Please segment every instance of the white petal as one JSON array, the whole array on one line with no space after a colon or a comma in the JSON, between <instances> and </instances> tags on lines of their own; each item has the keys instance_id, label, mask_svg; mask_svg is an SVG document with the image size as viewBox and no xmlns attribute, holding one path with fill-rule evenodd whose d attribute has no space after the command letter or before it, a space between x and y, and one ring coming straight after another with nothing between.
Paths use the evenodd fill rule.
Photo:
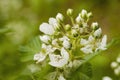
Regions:
<instances>
[{"instance_id":1,"label":"white petal","mask_svg":"<svg viewBox=\"0 0 120 80\"><path fill-rule=\"evenodd\" d=\"M34 55L34 60L38 61L36 62L38 63L44 61L44 60L46 57L46 55L42 53L39 53Z\"/></svg>"},{"instance_id":2,"label":"white petal","mask_svg":"<svg viewBox=\"0 0 120 80\"><path fill-rule=\"evenodd\" d=\"M69 49L71 46L70 42L68 40L64 40L63 43L63 47L67 49Z\"/></svg>"},{"instance_id":3,"label":"white petal","mask_svg":"<svg viewBox=\"0 0 120 80\"><path fill-rule=\"evenodd\" d=\"M79 16L81 15L78 15L75 20L76 20L77 23L79 23L83 21L83 19Z\"/></svg>"},{"instance_id":4,"label":"white petal","mask_svg":"<svg viewBox=\"0 0 120 80\"><path fill-rule=\"evenodd\" d=\"M61 57L60 55L50 54L49 55L50 60L49 64L52 66L60 68L64 66L64 65L68 63L69 55L67 51L63 48L61 50Z\"/></svg>"},{"instance_id":5,"label":"white petal","mask_svg":"<svg viewBox=\"0 0 120 80\"><path fill-rule=\"evenodd\" d=\"M91 44L92 41L93 43L95 39L91 34L88 39L88 40Z\"/></svg>"},{"instance_id":6,"label":"white petal","mask_svg":"<svg viewBox=\"0 0 120 80\"><path fill-rule=\"evenodd\" d=\"M67 63L69 58L69 54L63 47L61 50L61 54L64 59L66 59L66 63Z\"/></svg>"},{"instance_id":7,"label":"white petal","mask_svg":"<svg viewBox=\"0 0 120 80\"><path fill-rule=\"evenodd\" d=\"M102 29L100 28L96 30L93 35L96 37L97 37L101 36L102 32Z\"/></svg>"},{"instance_id":8,"label":"white petal","mask_svg":"<svg viewBox=\"0 0 120 80\"><path fill-rule=\"evenodd\" d=\"M47 23L43 23L39 26L41 27L39 28L41 32L42 32L49 35L53 35L55 31L52 25L51 25Z\"/></svg>"},{"instance_id":9,"label":"white petal","mask_svg":"<svg viewBox=\"0 0 120 80\"><path fill-rule=\"evenodd\" d=\"M66 80L61 73L60 76L59 75L58 80Z\"/></svg>"},{"instance_id":10,"label":"white petal","mask_svg":"<svg viewBox=\"0 0 120 80\"><path fill-rule=\"evenodd\" d=\"M55 26L53 25L57 23L57 20L54 18L49 18L49 24Z\"/></svg>"},{"instance_id":11,"label":"white petal","mask_svg":"<svg viewBox=\"0 0 120 80\"><path fill-rule=\"evenodd\" d=\"M47 35L42 35L44 36L40 36L41 41L45 43L49 43L50 39L51 38Z\"/></svg>"},{"instance_id":12,"label":"white petal","mask_svg":"<svg viewBox=\"0 0 120 80\"><path fill-rule=\"evenodd\" d=\"M88 45L82 48L81 49L82 52L86 54L93 53L92 46L93 45Z\"/></svg>"},{"instance_id":13,"label":"white petal","mask_svg":"<svg viewBox=\"0 0 120 80\"><path fill-rule=\"evenodd\" d=\"M89 44L87 43L89 42L85 39L81 38L80 43L82 46Z\"/></svg>"},{"instance_id":14,"label":"white petal","mask_svg":"<svg viewBox=\"0 0 120 80\"><path fill-rule=\"evenodd\" d=\"M100 44L99 49L102 50L106 50L107 48L106 49L107 39L107 35L104 35Z\"/></svg>"}]
</instances>

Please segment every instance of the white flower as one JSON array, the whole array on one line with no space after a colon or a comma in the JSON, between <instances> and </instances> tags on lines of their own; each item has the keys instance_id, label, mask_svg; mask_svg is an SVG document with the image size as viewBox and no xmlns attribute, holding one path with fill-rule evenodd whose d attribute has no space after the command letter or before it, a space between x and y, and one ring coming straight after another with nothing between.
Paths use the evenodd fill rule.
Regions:
<instances>
[{"instance_id":1,"label":"white flower","mask_svg":"<svg viewBox=\"0 0 120 80\"><path fill-rule=\"evenodd\" d=\"M42 32L49 35L53 35L55 31L53 26L47 23L42 23L39 28L41 32Z\"/></svg>"},{"instance_id":2,"label":"white flower","mask_svg":"<svg viewBox=\"0 0 120 80\"><path fill-rule=\"evenodd\" d=\"M67 64L69 59L69 55L67 51L63 48L61 50L61 55L49 54L50 62L48 63L52 66L60 68Z\"/></svg>"},{"instance_id":3,"label":"white flower","mask_svg":"<svg viewBox=\"0 0 120 80\"><path fill-rule=\"evenodd\" d=\"M93 35L96 37L100 37L102 34L102 29L100 28L96 30Z\"/></svg>"},{"instance_id":4,"label":"white flower","mask_svg":"<svg viewBox=\"0 0 120 80\"><path fill-rule=\"evenodd\" d=\"M37 63L41 62L45 60L46 56L44 53L41 52L34 55L34 60L38 62L35 63Z\"/></svg>"},{"instance_id":5,"label":"white flower","mask_svg":"<svg viewBox=\"0 0 120 80\"><path fill-rule=\"evenodd\" d=\"M107 48L106 49L107 39L107 35L104 35L101 42L98 44L98 48L95 50L106 50Z\"/></svg>"},{"instance_id":6,"label":"white flower","mask_svg":"<svg viewBox=\"0 0 120 80\"><path fill-rule=\"evenodd\" d=\"M66 80L61 73L60 76L59 75L58 80Z\"/></svg>"},{"instance_id":7,"label":"white flower","mask_svg":"<svg viewBox=\"0 0 120 80\"><path fill-rule=\"evenodd\" d=\"M86 45L86 46L80 49L80 50L86 54L93 53L93 46L91 45Z\"/></svg>"},{"instance_id":8,"label":"white flower","mask_svg":"<svg viewBox=\"0 0 120 80\"><path fill-rule=\"evenodd\" d=\"M112 80L110 77L106 76L105 77L104 76L102 80Z\"/></svg>"},{"instance_id":9,"label":"white flower","mask_svg":"<svg viewBox=\"0 0 120 80\"><path fill-rule=\"evenodd\" d=\"M47 35L42 35L44 36L40 36L41 41L48 44L50 40L50 37Z\"/></svg>"},{"instance_id":10,"label":"white flower","mask_svg":"<svg viewBox=\"0 0 120 80\"><path fill-rule=\"evenodd\" d=\"M63 21L64 18L62 14L60 13L59 12L56 16L56 19L59 21Z\"/></svg>"}]
</instances>

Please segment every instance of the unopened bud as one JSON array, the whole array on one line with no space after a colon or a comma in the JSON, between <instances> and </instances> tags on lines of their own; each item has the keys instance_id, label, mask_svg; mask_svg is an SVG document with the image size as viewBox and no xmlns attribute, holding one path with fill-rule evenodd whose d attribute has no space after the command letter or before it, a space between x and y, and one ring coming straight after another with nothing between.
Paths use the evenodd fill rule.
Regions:
<instances>
[{"instance_id":1,"label":"unopened bud","mask_svg":"<svg viewBox=\"0 0 120 80\"><path fill-rule=\"evenodd\" d=\"M87 15L88 18L92 17L92 12L89 12Z\"/></svg>"},{"instance_id":2,"label":"unopened bud","mask_svg":"<svg viewBox=\"0 0 120 80\"><path fill-rule=\"evenodd\" d=\"M71 28L72 27L68 24L66 25L65 26L65 30L69 31Z\"/></svg>"},{"instance_id":3,"label":"unopened bud","mask_svg":"<svg viewBox=\"0 0 120 80\"><path fill-rule=\"evenodd\" d=\"M81 23L82 21L82 19L80 15L78 15L76 19L76 23Z\"/></svg>"},{"instance_id":4,"label":"unopened bud","mask_svg":"<svg viewBox=\"0 0 120 80\"><path fill-rule=\"evenodd\" d=\"M81 16L82 18L86 18L87 14L87 11L83 9L81 12Z\"/></svg>"},{"instance_id":5,"label":"unopened bud","mask_svg":"<svg viewBox=\"0 0 120 80\"><path fill-rule=\"evenodd\" d=\"M96 30L100 27L99 26L97 22L93 22L91 25L91 26L93 30Z\"/></svg>"},{"instance_id":6,"label":"unopened bud","mask_svg":"<svg viewBox=\"0 0 120 80\"><path fill-rule=\"evenodd\" d=\"M64 20L64 18L62 14L60 13L59 12L56 16L57 21L60 22Z\"/></svg>"},{"instance_id":7,"label":"unopened bud","mask_svg":"<svg viewBox=\"0 0 120 80\"><path fill-rule=\"evenodd\" d=\"M73 9L68 9L67 11L67 15L70 16L73 14Z\"/></svg>"}]
</instances>

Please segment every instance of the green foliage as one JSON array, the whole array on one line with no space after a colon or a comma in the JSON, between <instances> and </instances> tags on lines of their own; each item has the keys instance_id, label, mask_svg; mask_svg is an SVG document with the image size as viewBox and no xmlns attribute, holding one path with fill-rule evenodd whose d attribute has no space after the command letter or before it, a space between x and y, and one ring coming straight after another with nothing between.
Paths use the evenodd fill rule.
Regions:
<instances>
[{"instance_id":1,"label":"green foliage","mask_svg":"<svg viewBox=\"0 0 120 80\"><path fill-rule=\"evenodd\" d=\"M90 63L86 63L84 64L77 69L72 73L70 78L67 80L91 80L92 76L92 67Z\"/></svg>"},{"instance_id":2,"label":"green foliage","mask_svg":"<svg viewBox=\"0 0 120 80\"><path fill-rule=\"evenodd\" d=\"M36 37L29 42L26 46L20 46L19 51L23 53L22 54L21 60L24 61L28 61L33 60L33 56L34 54L39 52L41 48L41 42L38 36Z\"/></svg>"}]
</instances>

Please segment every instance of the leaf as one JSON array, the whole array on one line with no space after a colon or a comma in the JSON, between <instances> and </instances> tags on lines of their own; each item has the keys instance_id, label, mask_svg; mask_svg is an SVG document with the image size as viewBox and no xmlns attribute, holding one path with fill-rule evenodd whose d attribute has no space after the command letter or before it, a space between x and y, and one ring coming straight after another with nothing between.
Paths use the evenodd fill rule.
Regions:
<instances>
[{"instance_id":1,"label":"leaf","mask_svg":"<svg viewBox=\"0 0 120 80\"><path fill-rule=\"evenodd\" d=\"M21 60L25 62L26 61L34 60L33 59L34 54L40 52L41 46L41 42L39 38L40 37L36 37L25 46L20 46L19 49L20 52L23 53L21 57Z\"/></svg>"},{"instance_id":2,"label":"leaf","mask_svg":"<svg viewBox=\"0 0 120 80\"><path fill-rule=\"evenodd\" d=\"M38 80L47 80L45 79L46 75L49 75L49 73L54 71L53 68L53 66L52 68L49 64L45 64L45 65L41 67L41 71L37 72L38 73L33 74L35 79Z\"/></svg>"},{"instance_id":3,"label":"leaf","mask_svg":"<svg viewBox=\"0 0 120 80\"><path fill-rule=\"evenodd\" d=\"M84 64L77 69L76 71L72 72L71 77L67 80L90 80L92 77L92 71L91 64L89 63L85 63L87 64Z\"/></svg>"}]
</instances>

